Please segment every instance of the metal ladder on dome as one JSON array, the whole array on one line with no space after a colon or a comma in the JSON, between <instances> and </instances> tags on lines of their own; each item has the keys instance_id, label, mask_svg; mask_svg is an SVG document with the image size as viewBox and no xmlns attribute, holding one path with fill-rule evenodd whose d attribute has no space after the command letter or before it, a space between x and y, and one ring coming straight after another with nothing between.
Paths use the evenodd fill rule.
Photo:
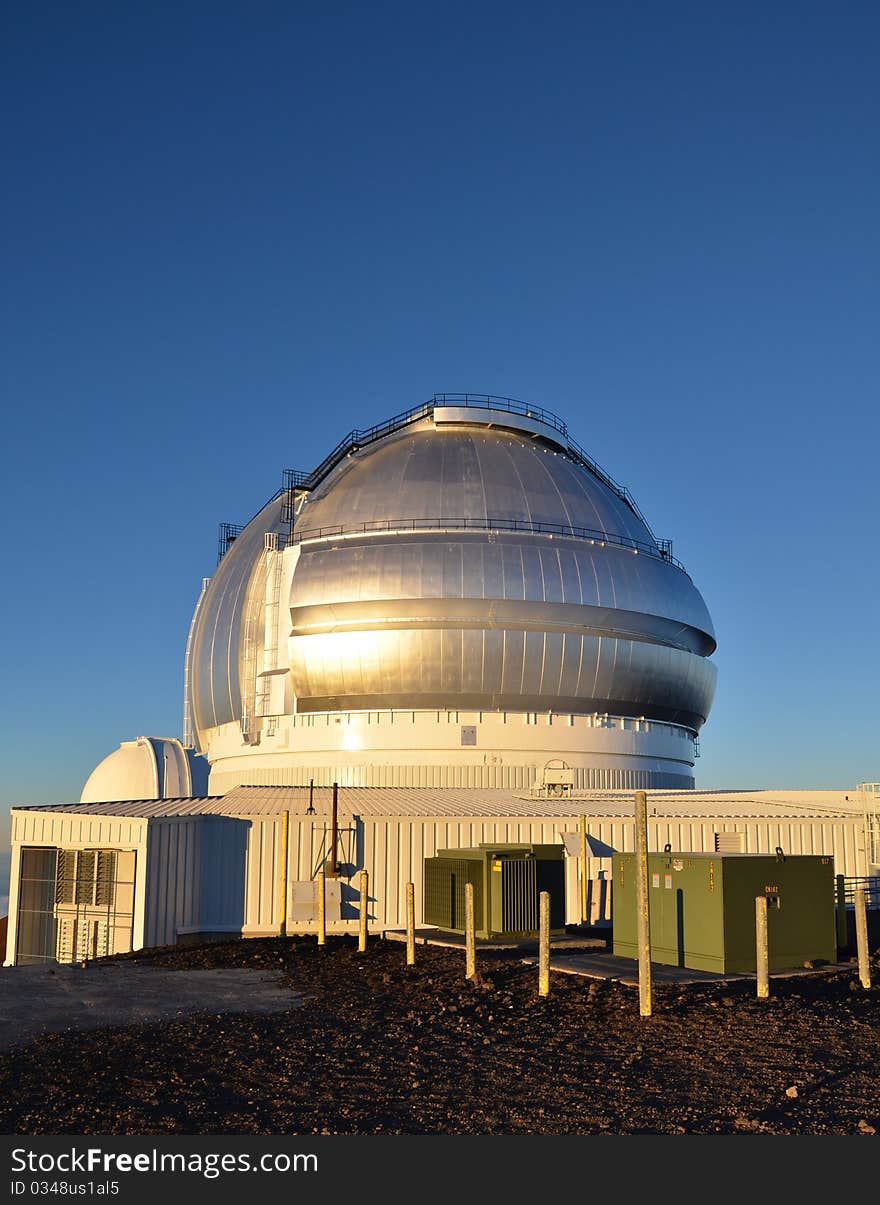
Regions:
<instances>
[{"instance_id":1,"label":"metal ladder on dome","mask_svg":"<svg viewBox=\"0 0 880 1205\"><path fill-rule=\"evenodd\" d=\"M264 633L262 667L257 676L255 707L256 717L267 719L267 735L272 735L277 726L277 717L272 715L272 680L278 669L278 626L280 611L280 598L283 562L283 550L278 533L269 532L264 535L264 553L268 561L267 568L264 611Z\"/></svg>"}]
</instances>

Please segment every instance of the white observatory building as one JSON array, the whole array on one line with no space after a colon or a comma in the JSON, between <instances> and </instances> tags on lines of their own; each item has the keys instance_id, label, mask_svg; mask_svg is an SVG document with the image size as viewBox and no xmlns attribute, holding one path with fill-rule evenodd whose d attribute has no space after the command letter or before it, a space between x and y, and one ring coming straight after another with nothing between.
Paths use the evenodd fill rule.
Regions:
<instances>
[{"instance_id":1,"label":"white observatory building","mask_svg":"<svg viewBox=\"0 0 880 1205\"><path fill-rule=\"evenodd\" d=\"M406 885L414 882L417 916L422 918L423 862L438 851L492 842L565 846L566 922L609 923L611 853L632 848L632 791L648 790L650 847L703 852L824 854L844 876L875 874L880 825L864 826L868 806L840 791L696 792L693 766L715 687L713 626L704 600L666 541L657 540L630 495L590 459L554 414L507 398L442 394L368 430L351 432L310 472L286 470L283 486L246 526L221 525L220 559L214 577L204 580L186 642L183 739L150 737L124 742L91 773L78 803L13 808L7 965L76 960L210 936L290 933L314 927L316 872L331 866L330 923L340 932L357 925L364 909L375 932L405 923ZM369 871L369 897L360 895L361 870Z\"/></svg>"},{"instance_id":2,"label":"white observatory building","mask_svg":"<svg viewBox=\"0 0 880 1205\"><path fill-rule=\"evenodd\" d=\"M211 763L210 793L221 794L238 784L471 787L527 788L539 781L546 764L565 764L577 789L693 788L694 747L711 705L715 682L713 625L702 597L666 542L657 541L632 499L573 442L564 423L547 411L508 399L436 394L433 400L367 431L352 432L312 473L287 474L286 487L241 530L227 528L226 551L196 606L186 657L186 734Z\"/></svg>"}]
</instances>

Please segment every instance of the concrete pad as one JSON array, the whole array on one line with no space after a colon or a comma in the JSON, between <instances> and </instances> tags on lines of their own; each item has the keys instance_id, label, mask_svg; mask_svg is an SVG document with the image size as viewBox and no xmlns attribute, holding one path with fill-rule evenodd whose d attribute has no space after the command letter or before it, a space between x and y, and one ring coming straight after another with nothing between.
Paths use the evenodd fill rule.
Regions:
<instances>
[{"instance_id":1,"label":"concrete pad","mask_svg":"<svg viewBox=\"0 0 880 1205\"><path fill-rule=\"evenodd\" d=\"M616 956L606 950L555 958L551 949L550 970L595 979L618 982L628 985L638 985L638 961ZM651 963L651 981L660 984L675 984L721 982L728 980L750 978L743 975L727 975ZM529 958L528 962L537 966L537 959Z\"/></svg>"},{"instance_id":2,"label":"concrete pad","mask_svg":"<svg viewBox=\"0 0 880 1205\"><path fill-rule=\"evenodd\" d=\"M618 982L630 986L638 986L638 960L616 956L609 951L588 951L559 956L551 944L550 971L582 976L593 979ZM713 983L756 982L756 975L743 973L719 973L652 963L651 978L654 983L675 985ZM821 975L852 968L851 964L830 964L813 968L795 968L770 972L771 985L774 979ZM522 961L529 965L537 965L537 958L527 957Z\"/></svg>"},{"instance_id":3,"label":"concrete pad","mask_svg":"<svg viewBox=\"0 0 880 1205\"><path fill-rule=\"evenodd\" d=\"M86 966L53 964L3 968L0 972L0 1050L28 1042L41 1034L153 1022L200 1013L274 1013L296 1007L304 998L283 985L281 972L233 968L174 970L123 963L92 963Z\"/></svg>"},{"instance_id":4,"label":"concrete pad","mask_svg":"<svg viewBox=\"0 0 880 1205\"><path fill-rule=\"evenodd\" d=\"M583 933L572 932L554 936L551 941L551 951L604 949L608 946L606 938L589 932ZM465 950L465 935L441 931L435 928L415 928L415 943ZM538 949L538 938L521 939L477 938L474 945L477 950L531 951ZM406 930L385 930L382 935L385 939L402 942L406 941Z\"/></svg>"}]
</instances>

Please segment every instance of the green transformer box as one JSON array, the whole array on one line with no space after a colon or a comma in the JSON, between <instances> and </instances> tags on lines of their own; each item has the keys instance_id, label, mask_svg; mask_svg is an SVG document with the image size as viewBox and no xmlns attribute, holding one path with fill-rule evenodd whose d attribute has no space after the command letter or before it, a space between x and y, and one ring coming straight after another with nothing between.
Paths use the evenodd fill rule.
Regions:
<instances>
[{"instance_id":1,"label":"green transformer box","mask_svg":"<svg viewBox=\"0 0 880 1205\"><path fill-rule=\"evenodd\" d=\"M565 924L565 869L563 844L501 844L481 843L477 848L438 849L436 857L425 858L423 922L449 932L465 933L465 885L470 882L474 888L475 935L482 938L537 936L539 926L539 895L543 890L550 894L550 932L563 933Z\"/></svg>"},{"instance_id":2,"label":"green transformer box","mask_svg":"<svg viewBox=\"0 0 880 1205\"><path fill-rule=\"evenodd\" d=\"M648 892L652 962L721 973L756 973L756 896L766 896L768 903L769 966L771 971L836 961L834 870L832 857L815 855L770 855L675 852L649 853ZM619 852L612 859L612 918L614 955L637 959L636 854Z\"/></svg>"}]
</instances>

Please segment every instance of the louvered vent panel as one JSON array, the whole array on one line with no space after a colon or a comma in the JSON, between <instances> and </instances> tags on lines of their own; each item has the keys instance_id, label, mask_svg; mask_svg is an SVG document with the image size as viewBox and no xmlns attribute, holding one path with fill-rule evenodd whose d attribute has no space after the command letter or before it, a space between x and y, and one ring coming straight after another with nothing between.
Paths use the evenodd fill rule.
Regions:
<instances>
[{"instance_id":1,"label":"louvered vent panel","mask_svg":"<svg viewBox=\"0 0 880 1205\"><path fill-rule=\"evenodd\" d=\"M95 902L96 906L110 907L113 902L116 873L116 851L110 850L100 850L97 855L97 870L95 890Z\"/></svg>"},{"instance_id":2,"label":"louvered vent panel","mask_svg":"<svg viewBox=\"0 0 880 1205\"><path fill-rule=\"evenodd\" d=\"M76 863L77 855L75 850L59 849L57 859L55 904L73 904L75 897Z\"/></svg>"},{"instance_id":3,"label":"louvered vent panel","mask_svg":"<svg viewBox=\"0 0 880 1205\"><path fill-rule=\"evenodd\" d=\"M715 852L720 853L741 853L746 852L745 847L745 833L739 832L715 832Z\"/></svg>"},{"instance_id":4,"label":"louvered vent panel","mask_svg":"<svg viewBox=\"0 0 880 1205\"><path fill-rule=\"evenodd\" d=\"M77 870L75 900L76 904L91 904L94 899L95 867L96 863L96 851L92 850L80 851Z\"/></svg>"},{"instance_id":5,"label":"louvered vent panel","mask_svg":"<svg viewBox=\"0 0 880 1205\"><path fill-rule=\"evenodd\" d=\"M76 918L71 917L58 918L56 933L56 960L60 963L70 963L74 961L77 926Z\"/></svg>"},{"instance_id":6,"label":"louvered vent panel","mask_svg":"<svg viewBox=\"0 0 880 1205\"><path fill-rule=\"evenodd\" d=\"M539 902L536 887L536 865L533 859L511 859L502 860L502 931L506 933L529 932L537 929L539 921Z\"/></svg>"}]
</instances>

